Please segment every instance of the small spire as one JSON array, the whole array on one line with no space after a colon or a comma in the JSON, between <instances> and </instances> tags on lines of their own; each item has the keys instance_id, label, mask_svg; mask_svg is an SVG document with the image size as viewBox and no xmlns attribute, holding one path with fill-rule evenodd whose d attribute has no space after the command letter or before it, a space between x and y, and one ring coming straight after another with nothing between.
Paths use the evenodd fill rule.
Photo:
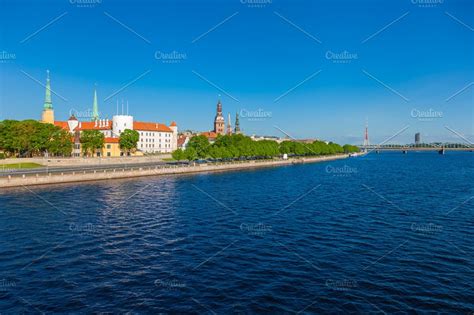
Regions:
<instances>
[{"instance_id":1,"label":"small spire","mask_svg":"<svg viewBox=\"0 0 474 315\"><path fill-rule=\"evenodd\" d=\"M228 135L232 134L231 118L231 114L229 113L228 113L228 121L227 130L227 134L230 134Z\"/></svg>"},{"instance_id":2,"label":"small spire","mask_svg":"<svg viewBox=\"0 0 474 315\"><path fill-rule=\"evenodd\" d=\"M98 102L97 97L97 91L96 86L97 88L97 84L96 82L94 90L93 107L92 119L93 121L97 121L99 118Z\"/></svg>"}]
</instances>

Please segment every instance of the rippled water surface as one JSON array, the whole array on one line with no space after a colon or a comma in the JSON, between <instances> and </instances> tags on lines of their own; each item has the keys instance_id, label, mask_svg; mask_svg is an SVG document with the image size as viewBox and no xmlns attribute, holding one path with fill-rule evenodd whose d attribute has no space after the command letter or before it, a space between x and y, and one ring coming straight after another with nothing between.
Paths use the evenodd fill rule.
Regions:
<instances>
[{"instance_id":1,"label":"rippled water surface","mask_svg":"<svg viewBox=\"0 0 474 315\"><path fill-rule=\"evenodd\" d=\"M0 313L90 313L94 312L169 313L350 313L440 312L465 314L474 311L474 155L470 153L410 153L406 155L398 153L371 154L366 157L321 163L233 172L148 178L41 187L28 187L0 191Z\"/></svg>"}]
</instances>

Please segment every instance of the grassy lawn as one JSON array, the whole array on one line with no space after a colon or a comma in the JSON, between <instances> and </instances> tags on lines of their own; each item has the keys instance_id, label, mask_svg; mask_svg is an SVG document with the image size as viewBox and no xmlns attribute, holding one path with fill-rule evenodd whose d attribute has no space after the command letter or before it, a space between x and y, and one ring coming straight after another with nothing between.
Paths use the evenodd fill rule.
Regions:
<instances>
[{"instance_id":1,"label":"grassy lawn","mask_svg":"<svg viewBox=\"0 0 474 315\"><path fill-rule=\"evenodd\" d=\"M161 160L166 161L176 161L172 158L164 158Z\"/></svg>"},{"instance_id":2,"label":"grassy lawn","mask_svg":"<svg viewBox=\"0 0 474 315\"><path fill-rule=\"evenodd\" d=\"M15 163L11 164L4 164L0 165L0 170L3 169L29 169L42 167L44 165L42 165L35 163Z\"/></svg>"}]
</instances>

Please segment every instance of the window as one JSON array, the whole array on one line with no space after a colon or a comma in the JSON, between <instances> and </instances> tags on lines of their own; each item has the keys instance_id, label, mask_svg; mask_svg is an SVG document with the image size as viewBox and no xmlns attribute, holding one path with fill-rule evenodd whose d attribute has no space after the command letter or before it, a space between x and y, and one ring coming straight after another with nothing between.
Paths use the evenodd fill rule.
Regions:
<instances>
[{"instance_id":1,"label":"window","mask_svg":"<svg viewBox=\"0 0 474 315\"><path fill-rule=\"evenodd\" d=\"M110 149L111 147L111 145L109 144L107 144L107 149Z\"/></svg>"},{"instance_id":2,"label":"window","mask_svg":"<svg viewBox=\"0 0 474 315\"><path fill-rule=\"evenodd\" d=\"M110 157L111 156L111 152L107 152L107 156Z\"/></svg>"}]
</instances>

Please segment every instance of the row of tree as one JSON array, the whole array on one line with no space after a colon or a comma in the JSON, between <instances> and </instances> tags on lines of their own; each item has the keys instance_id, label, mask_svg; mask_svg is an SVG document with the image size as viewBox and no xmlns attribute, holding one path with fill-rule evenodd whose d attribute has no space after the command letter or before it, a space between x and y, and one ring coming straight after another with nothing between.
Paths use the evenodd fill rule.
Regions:
<instances>
[{"instance_id":1,"label":"row of tree","mask_svg":"<svg viewBox=\"0 0 474 315\"><path fill-rule=\"evenodd\" d=\"M8 157L24 157L43 156L47 153L54 156L71 156L73 145L73 138L70 132L59 127L51 124L42 123L35 120L25 120L21 121L11 120L5 120L0 122L0 150ZM105 139L104 134L97 130L83 130L80 135L81 148L84 155L93 156L95 152L102 149L105 144ZM120 149L126 152L130 152L136 150L140 134L136 131L128 129L121 133L119 141Z\"/></svg>"},{"instance_id":2,"label":"row of tree","mask_svg":"<svg viewBox=\"0 0 474 315\"><path fill-rule=\"evenodd\" d=\"M69 132L51 124L46 124L33 120L15 121L17 120L5 120L0 122L0 148L6 156L29 157L41 155L47 152L54 155L68 156L72 153L73 144L71 140L71 136Z\"/></svg>"},{"instance_id":3,"label":"row of tree","mask_svg":"<svg viewBox=\"0 0 474 315\"><path fill-rule=\"evenodd\" d=\"M342 147L335 143L327 143L320 141L315 141L311 143L306 143L294 141L284 141L280 143L270 140L253 141L250 137L245 136L241 134L229 135L219 136L213 144L210 144L207 138L202 135L192 137L184 150L179 149L173 152L173 158L176 160L191 160L212 158L217 159L256 158L270 158L284 154L291 156L312 156L332 154L358 152L360 148L350 145L345 145Z\"/></svg>"}]
</instances>

